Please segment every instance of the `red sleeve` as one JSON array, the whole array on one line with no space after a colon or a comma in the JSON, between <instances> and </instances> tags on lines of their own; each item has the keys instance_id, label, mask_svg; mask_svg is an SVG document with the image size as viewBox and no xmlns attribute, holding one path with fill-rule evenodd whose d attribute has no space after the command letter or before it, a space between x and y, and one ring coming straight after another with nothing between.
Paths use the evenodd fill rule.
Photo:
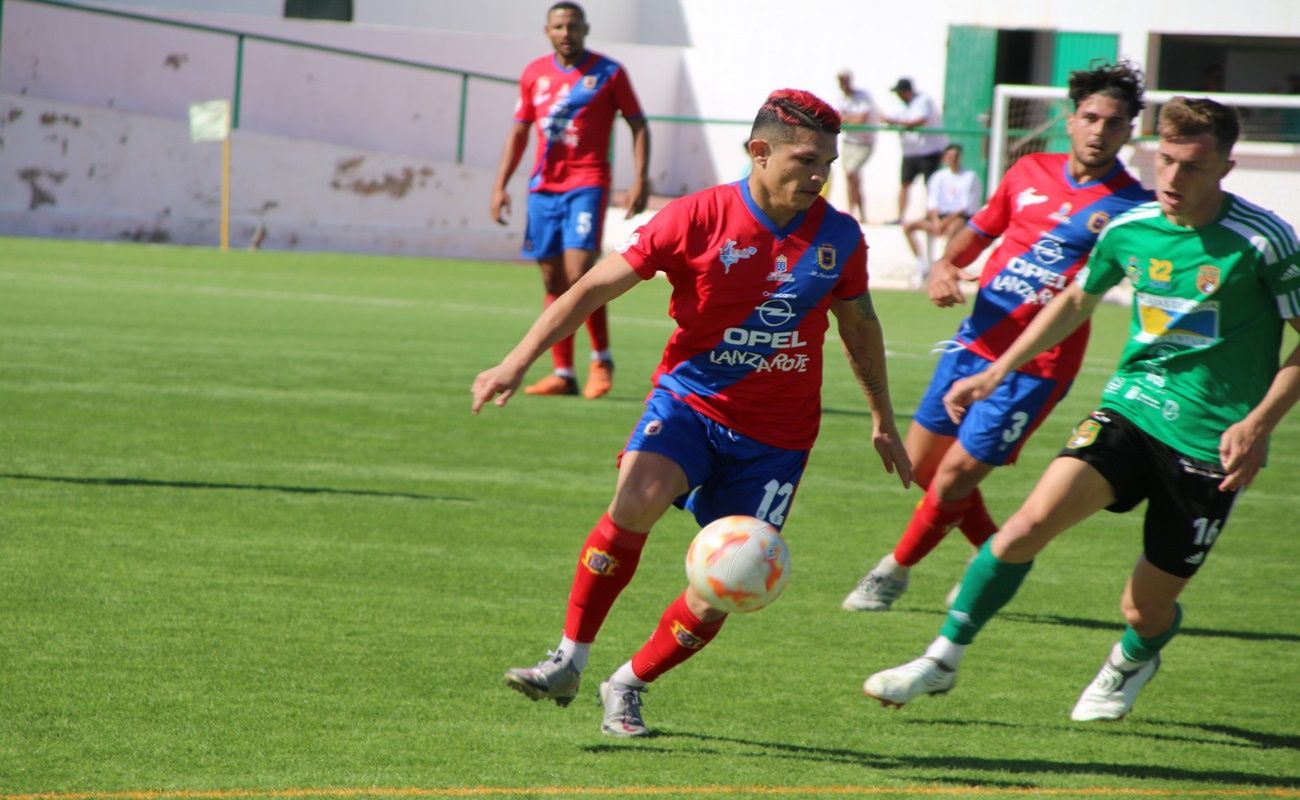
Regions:
<instances>
[{"instance_id":1,"label":"red sleeve","mask_svg":"<svg viewBox=\"0 0 1300 800\"><path fill-rule=\"evenodd\" d=\"M639 118L644 115L626 70L621 65L612 79L612 88L615 104L618 109L625 119Z\"/></svg>"},{"instance_id":2,"label":"red sleeve","mask_svg":"<svg viewBox=\"0 0 1300 800\"><path fill-rule=\"evenodd\" d=\"M859 244L849 257L841 274L832 291L833 297L843 300L851 300L861 296L867 292L869 281L867 265L867 246L864 239L859 236Z\"/></svg>"},{"instance_id":3,"label":"red sleeve","mask_svg":"<svg viewBox=\"0 0 1300 800\"><path fill-rule=\"evenodd\" d=\"M521 76L518 87L519 93L516 99L516 105L514 115L514 122L533 123L536 119L534 107L532 101L532 86L535 80L535 71L532 65L528 65Z\"/></svg>"},{"instance_id":4,"label":"red sleeve","mask_svg":"<svg viewBox=\"0 0 1300 800\"><path fill-rule=\"evenodd\" d=\"M691 206L683 199L678 199L668 204L644 224L638 227L618 249L623 256L642 279L652 278L658 270L670 275L685 264L685 244L690 226Z\"/></svg>"}]
</instances>

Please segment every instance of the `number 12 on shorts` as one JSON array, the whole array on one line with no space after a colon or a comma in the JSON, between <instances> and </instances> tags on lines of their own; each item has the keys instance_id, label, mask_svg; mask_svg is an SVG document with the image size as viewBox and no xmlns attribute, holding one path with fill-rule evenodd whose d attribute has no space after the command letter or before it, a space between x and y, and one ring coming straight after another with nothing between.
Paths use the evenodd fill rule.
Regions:
<instances>
[{"instance_id":1,"label":"number 12 on shorts","mask_svg":"<svg viewBox=\"0 0 1300 800\"><path fill-rule=\"evenodd\" d=\"M783 525L785 513L794 490L793 483L782 483L774 479L767 482L764 486L764 496L754 516L779 527Z\"/></svg>"}]
</instances>

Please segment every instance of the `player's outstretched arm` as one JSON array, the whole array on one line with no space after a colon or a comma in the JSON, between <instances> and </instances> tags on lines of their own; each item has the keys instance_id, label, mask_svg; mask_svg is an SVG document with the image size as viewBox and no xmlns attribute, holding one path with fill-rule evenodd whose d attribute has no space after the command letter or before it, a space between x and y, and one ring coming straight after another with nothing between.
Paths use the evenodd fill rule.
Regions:
<instances>
[{"instance_id":1,"label":"player's outstretched arm","mask_svg":"<svg viewBox=\"0 0 1300 800\"><path fill-rule=\"evenodd\" d=\"M886 471L897 474L904 488L910 487L913 477L913 470L901 436L897 429L888 387L883 331L873 306L869 292L853 300L834 299L830 308L836 317L839 333L851 368L866 396L873 418L872 441Z\"/></svg>"},{"instance_id":2,"label":"player's outstretched arm","mask_svg":"<svg viewBox=\"0 0 1300 800\"><path fill-rule=\"evenodd\" d=\"M973 227L965 226L949 239L943 255L932 267L928 293L931 300L937 307L944 308L965 303L965 298L960 288L960 282L978 280L978 276L967 276L962 269L971 263L994 240L980 234Z\"/></svg>"},{"instance_id":3,"label":"player's outstretched arm","mask_svg":"<svg viewBox=\"0 0 1300 800\"><path fill-rule=\"evenodd\" d=\"M493 187L489 210L491 219L503 226L507 224L506 216L511 212L511 201L506 189L509 180L519 163L526 147L529 128L528 123L514 122L505 143Z\"/></svg>"},{"instance_id":4,"label":"player's outstretched arm","mask_svg":"<svg viewBox=\"0 0 1300 800\"><path fill-rule=\"evenodd\" d=\"M626 292L642 280L621 255L614 252L602 259L574 285L557 299L540 315L520 341L499 364L480 373L473 382L471 413L477 414L484 405L495 398L495 405L504 406L517 388L528 368L538 356L564 337L572 333L597 309Z\"/></svg>"},{"instance_id":5,"label":"player's outstretched arm","mask_svg":"<svg viewBox=\"0 0 1300 800\"><path fill-rule=\"evenodd\" d=\"M1276 374L1263 400L1249 412L1244 419L1228 428L1222 435L1220 441L1220 458L1227 475L1218 488L1224 492L1244 488L1251 483L1264 462L1271 433L1300 398L1300 345L1298 345ZM1300 332L1300 318L1288 320L1294 329Z\"/></svg>"},{"instance_id":6,"label":"player's outstretched arm","mask_svg":"<svg viewBox=\"0 0 1300 800\"><path fill-rule=\"evenodd\" d=\"M989 396L1008 375L1040 353L1063 340L1089 317L1102 296L1085 293L1079 283L1072 283L1043 309L1001 356L982 372L955 382L945 395L943 401L949 417L956 423L960 422L967 408L974 402Z\"/></svg>"}]
</instances>

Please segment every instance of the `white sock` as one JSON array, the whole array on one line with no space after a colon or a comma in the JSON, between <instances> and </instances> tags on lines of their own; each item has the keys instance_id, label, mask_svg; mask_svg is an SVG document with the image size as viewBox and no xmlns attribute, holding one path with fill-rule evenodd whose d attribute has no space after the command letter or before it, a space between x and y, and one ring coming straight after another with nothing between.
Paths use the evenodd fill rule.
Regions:
<instances>
[{"instance_id":1,"label":"white sock","mask_svg":"<svg viewBox=\"0 0 1300 800\"><path fill-rule=\"evenodd\" d=\"M570 662L580 673L587 667L591 643L578 643L563 635L556 651L561 662Z\"/></svg>"},{"instance_id":2,"label":"white sock","mask_svg":"<svg viewBox=\"0 0 1300 800\"><path fill-rule=\"evenodd\" d=\"M576 374L574 370L570 368L558 368L553 371L558 376L563 378L576 379Z\"/></svg>"},{"instance_id":3,"label":"white sock","mask_svg":"<svg viewBox=\"0 0 1300 800\"><path fill-rule=\"evenodd\" d=\"M910 571L910 567L904 566L898 563L891 552L883 558L881 560L874 569L874 571L883 572L895 578L906 578Z\"/></svg>"},{"instance_id":4,"label":"white sock","mask_svg":"<svg viewBox=\"0 0 1300 800\"><path fill-rule=\"evenodd\" d=\"M941 636L936 638L926 650L925 656L936 659L946 666L954 670L957 668L965 652L967 646L954 643L945 637Z\"/></svg>"},{"instance_id":5,"label":"white sock","mask_svg":"<svg viewBox=\"0 0 1300 800\"><path fill-rule=\"evenodd\" d=\"M610 677L609 683L636 689L645 689L648 685L647 683L636 676L633 670L631 661L629 660L617 669Z\"/></svg>"},{"instance_id":6,"label":"white sock","mask_svg":"<svg viewBox=\"0 0 1300 800\"><path fill-rule=\"evenodd\" d=\"M596 351L592 351L591 358L592 361L601 361L612 362L612 354L610 350L606 349L604 350Z\"/></svg>"}]
</instances>

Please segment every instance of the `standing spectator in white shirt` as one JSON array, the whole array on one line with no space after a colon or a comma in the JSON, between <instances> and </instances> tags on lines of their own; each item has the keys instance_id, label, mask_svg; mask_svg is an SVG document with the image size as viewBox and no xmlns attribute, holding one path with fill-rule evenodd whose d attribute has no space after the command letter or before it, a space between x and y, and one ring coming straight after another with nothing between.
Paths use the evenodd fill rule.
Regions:
<instances>
[{"instance_id":1,"label":"standing spectator in white shirt","mask_svg":"<svg viewBox=\"0 0 1300 800\"><path fill-rule=\"evenodd\" d=\"M871 155L875 141L875 132L843 130L840 137L840 158L846 182L848 204L847 211L863 223L867 222L866 200L861 185L861 172ZM869 92L854 86L852 72L846 68L840 71L837 76L842 95L838 107L844 125L873 125L879 123L879 112Z\"/></svg>"},{"instance_id":2,"label":"standing spectator in white shirt","mask_svg":"<svg viewBox=\"0 0 1300 800\"><path fill-rule=\"evenodd\" d=\"M901 111L894 116L881 116L884 123L904 128L901 137L902 150L901 183L898 199L898 218L890 224L902 224L905 217L908 197L911 185L919 175L927 180L939 167L941 154L948 141L944 133L920 132L916 129L936 129L944 127L943 118L938 106L929 95L916 92L910 79L905 77L899 79L891 89L903 104Z\"/></svg>"}]
</instances>

